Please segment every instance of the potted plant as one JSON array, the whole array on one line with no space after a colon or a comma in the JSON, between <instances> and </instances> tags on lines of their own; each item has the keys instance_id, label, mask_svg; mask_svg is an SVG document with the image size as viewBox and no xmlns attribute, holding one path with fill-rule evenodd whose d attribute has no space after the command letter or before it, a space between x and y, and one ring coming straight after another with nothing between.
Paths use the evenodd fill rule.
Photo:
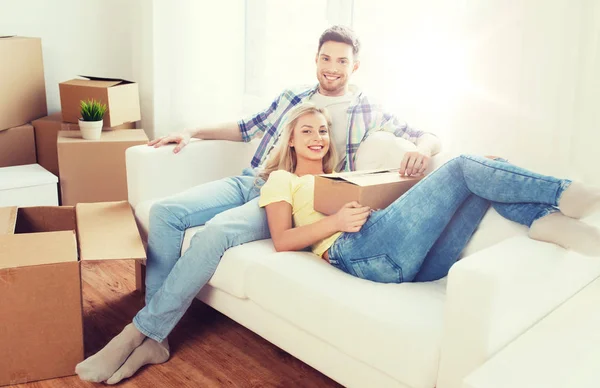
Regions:
<instances>
[{"instance_id":1,"label":"potted plant","mask_svg":"<svg viewBox=\"0 0 600 388\"><path fill-rule=\"evenodd\" d=\"M93 99L85 101L83 99L80 103L80 108L81 117L79 120L79 127L83 138L87 140L98 140L100 137L103 125L103 117L107 110L107 106L99 101Z\"/></svg>"}]
</instances>

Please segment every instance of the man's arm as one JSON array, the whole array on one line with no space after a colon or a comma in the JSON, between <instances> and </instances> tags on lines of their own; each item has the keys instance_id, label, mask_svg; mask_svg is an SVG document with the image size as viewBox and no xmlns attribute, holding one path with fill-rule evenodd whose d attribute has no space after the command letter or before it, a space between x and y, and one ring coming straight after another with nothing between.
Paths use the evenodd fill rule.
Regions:
<instances>
[{"instance_id":1,"label":"man's arm","mask_svg":"<svg viewBox=\"0 0 600 388\"><path fill-rule=\"evenodd\" d=\"M188 135L191 138L196 138L206 140L228 140L241 142L243 139L239 126L237 122L228 122L216 126L206 127L201 127L193 129L184 130L184 133Z\"/></svg>"},{"instance_id":2,"label":"man's arm","mask_svg":"<svg viewBox=\"0 0 600 388\"><path fill-rule=\"evenodd\" d=\"M172 152L177 153L190 142L191 138L195 138L207 140L220 140L241 141L248 142L263 133L266 127L264 123L270 116L276 113L280 101L285 92L275 99L267 109L256 114L249 118L241 120L237 122L229 122L214 126L201 127L192 129L187 129L179 133L172 134L155 139L148 143L149 146L159 147L171 143L178 143Z\"/></svg>"}]
</instances>

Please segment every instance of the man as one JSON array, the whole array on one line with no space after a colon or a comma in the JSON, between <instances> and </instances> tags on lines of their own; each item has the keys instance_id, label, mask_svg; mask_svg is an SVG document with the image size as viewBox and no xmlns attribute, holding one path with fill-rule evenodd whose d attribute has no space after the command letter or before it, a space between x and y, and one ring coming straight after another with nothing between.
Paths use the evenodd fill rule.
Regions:
<instances>
[{"instance_id":1,"label":"man","mask_svg":"<svg viewBox=\"0 0 600 388\"><path fill-rule=\"evenodd\" d=\"M151 209L146 280L146 305L128 326L103 349L77 366L76 371L83 380L113 384L132 375L144 364L165 362L169 356L167 336L183 315L199 291L212 276L224 252L231 247L252 241L269 238L268 224L264 210L258 207L259 188L255 184L255 169L248 168L242 175L200 185L155 204ZM262 133L262 139L251 162L251 168L260 167L278 139L280 124L289 110L297 104L309 100L319 107L327 107L332 117L332 133L336 149L342 160L337 167L338 171L355 169L355 156L361 141L374 131L381 130L391 132L416 144L418 151L406 153L401 163L400 173L408 175L422 174L427 167L431 156L439 152L440 144L437 137L411 128L373 103L356 88L348 85L351 75L358 70L360 45L353 31L342 26L334 26L324 32L319 41L316 63L318 86L285 91L265 110L248 119L211 128L198 128L152 140L149 145L157 147L176 142L175 153L180 152L192 138L249 141ZM195 234L187 251L180 256L181 245L185 229L205 224L205 228Z\"/></svg>"}]
</instances>

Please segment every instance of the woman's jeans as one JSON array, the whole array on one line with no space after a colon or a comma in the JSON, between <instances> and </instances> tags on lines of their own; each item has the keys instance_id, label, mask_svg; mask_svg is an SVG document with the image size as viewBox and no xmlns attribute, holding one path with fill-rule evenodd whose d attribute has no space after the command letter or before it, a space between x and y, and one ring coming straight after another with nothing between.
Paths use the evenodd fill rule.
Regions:
<instances>
[{"instance_id":1,"label":"woman's jeans","mask_svg":"<svg viewBox=\"0 0 600 388\"><path fill-rule=\"evenodd\" d=\"M155 204L151 209L148 242L146 281L146 306L135 316L133 321L138 330L147 336L159 342L164 340L184 314L201 288L209 281L216 269L224 252L229 248L251 241L270 238L265 210L258 206L258 197L260 190L255 183L254 172L250 169L245 169L243 175L203 184ZM204 224L206 225L192 237L189 249L181 256L181 250L185 229Z\"/></svg>"},{"instance_id":2,"label":"woman's jeans","mask_svg":"<svg viewBox=\"0 0 600 388\"><path fill-rule=\"evenodd\" d=\"M398 283L410 281L429 281L443 278L457 259L482 219L490 204L504 217L529 227L535 220L557 211L556 207L561 195L572 181L536 174L502 161L492 160L481 157L464 155L451 160L430 174L385 209L373 213L358 233L342 233L328 251L330 264L354 276L382 283Z\"/></svg>"}]
</instances>

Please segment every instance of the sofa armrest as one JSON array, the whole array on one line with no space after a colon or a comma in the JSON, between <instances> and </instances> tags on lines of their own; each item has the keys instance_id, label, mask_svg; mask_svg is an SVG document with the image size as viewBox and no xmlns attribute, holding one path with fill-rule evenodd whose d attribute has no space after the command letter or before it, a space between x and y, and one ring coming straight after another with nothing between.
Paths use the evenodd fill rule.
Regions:
<instances>
[{"instance_id":1,"label":"sofa armrest","mask_svg":"<svg viewBox=\"0 0 600 388\"><path fill-rule=\"evenodd\" d=\"M464 378L500 350L600 275L600 260L563 249L555 245L532 240L525 236L517 236L475 253L463 259L454 265L449 273L444 327L440 356L440 364L437 388L460 388Z\"/></svg>"},{"instance_id":2,"label":"sofa armrest","mask_svg":"<svg viewBox=\"0 0 600 388\"><path fill-rule=\"evenodd\" d=\"M250 161L257 147L257 142L246 143L217 140L193 140L178 155L172 152L175 145L169 145L158 148L150 147L146 145L135 146L126 150L126 158L127 180L129 202L134 208L142 201L169 196L202 183L240 174L243 169L250 166Z\"/></svg>"}]
</instances>

